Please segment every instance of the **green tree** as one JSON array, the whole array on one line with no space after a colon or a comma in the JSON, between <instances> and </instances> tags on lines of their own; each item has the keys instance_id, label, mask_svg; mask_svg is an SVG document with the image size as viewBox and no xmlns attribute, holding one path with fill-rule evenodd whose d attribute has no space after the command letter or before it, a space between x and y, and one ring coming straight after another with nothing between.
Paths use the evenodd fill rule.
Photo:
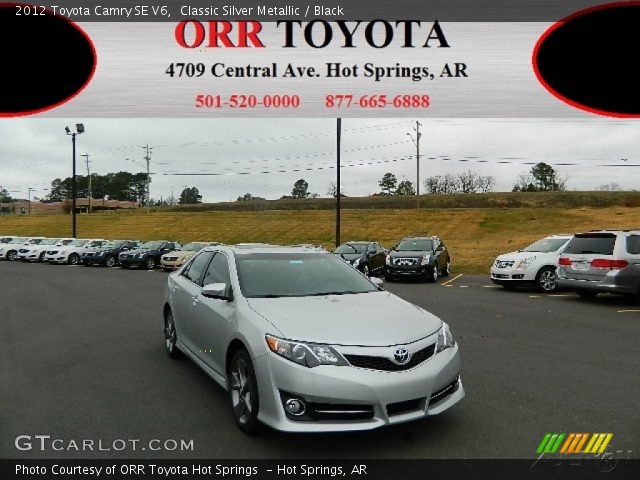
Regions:
<instances>
[{"instance_id":1,"label":"green tree","mask_svg":"<svg viewBox=\"0 0 640 480\"><path fill-rule=\"evenodd\" d=\"M408 181L409 180L404 180L399 183L397 188L395 192L396 195L414 195L417 193L416 192L413 186L412 182Z\"/></svg>"},{"instance_id":2,"label":"green tree","mask_svg":"<svg viewBox=\"0 0 640 480\"><path fill-rule=\"evenodd\" d=\"M309 197L310 193L308 190L309 186L308 182L303 179L298 179L294 184L292 192L292 198L305 198Z\"/></svg>"},{"instance_id":3,"label":"green tree","mask_svg":"<svg viewBox=\"0 0 640 480\"><path fill-rule=\"evenodd\" d=\"M392 173L386 173L379 182L379 185L382 190L381 195L392 195L396 189L398 184L397 179Z\"/></svg>"},{"instance_id":4,"label":"green tree","mask_svg":"<svg viewBox=\"0 0 640 480\"><path fill-rule=\"evenodd\" d=\"M195 187L188 188L188 187L181 192L179 203L185 205L190 205L202 203L202 195L199 194L199 190Z\"/></svg>"},{"instance_id":5,"label":"green tree","mask_svg":"<svg viewBox=\"0 0 640 480\"><path fill-rule=\"evenodd\" d=\"M4 189L0 190L0 202L5 203L13 202L12 201L12 199L9 193L6 189L2 188Z\"/></svg>"}]
</instances>

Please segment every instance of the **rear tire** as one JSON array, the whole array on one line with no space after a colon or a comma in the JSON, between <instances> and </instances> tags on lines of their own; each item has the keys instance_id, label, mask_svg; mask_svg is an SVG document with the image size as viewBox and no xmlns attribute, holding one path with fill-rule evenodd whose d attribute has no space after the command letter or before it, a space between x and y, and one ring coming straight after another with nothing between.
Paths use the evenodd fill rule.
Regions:
<instances>
[{"instance_id":1,"label":"rear tire","mask_svg":"<svg viewBox=\"0 0 640 480\"><path fill-rule=\"evenodd\" d=\"M552 292L556 290L555 271L554 267L547 266L540 269L537 274L535 280L537 289L543 292L548 293Z\"/></svg>"},{"instance_id":2,"label":"rear tire","mask_svg":"<svg viewBox=\"0 0 640 480\"><path fill-rule=\"evenodd\" d=\"M148 257L144 262L143 264L144 268L148 270L152 270L155 268L156 264L156 262L154 258L152 257Z\"/></svg>"},{"instance_id":3,"label":"rear tire","mask_svg":"<svg viewBox=\"0 0 640 480\"><path fill-rule=\"evenodd\" d=\"M16 261L17 259L17 252L12 250L7 253L6 258L9 261Z\"/></svg>"},{"instance_id":4,"label":"rear tire","mask_svg":"<svg viewBox=\"0 0 640 480\"><path fill-rule=\"evenodd\" d=\"M227 383L232 410L237 426L244 432L250 434L256 433L259 430L260 424L257 418L259 410L259 399L256 375L248 351L241 349L234 353L231 360L227 377Z\"/></svg>"},{"instance_id":5,"label":"rear tire","mask_svg":"<svg viewBox=\"0 0 640 480\"><path fill-rule=\"evenodd\" d=\"M104 265L105 263L105 266L110 268L115 266L117 262L116 263L115 257L114 257L110 255L105 259Z\"/></svg>"},{"instance_id":6,"label":"rear tire","mask_svg":"<svg viewBox=\"0 0 640 480\"><path fill-rule=\"evenodd\" d=\"M39 256L38 260L40 263L44 263L45 261L45 252L42 252Z\"/></svg>"},{"instance_id":7,"label":"rear tire","mask_svg":"<svg viewBox=\"0 0 640 480\"><path fill-rule=\"evenodd\" d=\"M67 263L70 265L76 265L79 263L80 259L79 255L75 253L71 253L73 254L69 255Z\"/></svg>"},{"instance_id":8,"label":"rear tire","mask_svg":"<svg viewBox=\"0 0 640 480\"><path fill-rule=\"evenodd\" d=\"M443 277L447 277L450 275L450 271L451 263L448 259L445 265L439 274Z\"/></svg>"},{"instance_id":9,"label":"rear tire","mask_svg":"<svg viewBox=\"0 0 640 480\"><path fill-rule=\"evenodd\" d=\"M595 299L598 294L598 292L597 291L581 289L576 292L581 298L590 300Z\"/></svg>"}]
</instances>

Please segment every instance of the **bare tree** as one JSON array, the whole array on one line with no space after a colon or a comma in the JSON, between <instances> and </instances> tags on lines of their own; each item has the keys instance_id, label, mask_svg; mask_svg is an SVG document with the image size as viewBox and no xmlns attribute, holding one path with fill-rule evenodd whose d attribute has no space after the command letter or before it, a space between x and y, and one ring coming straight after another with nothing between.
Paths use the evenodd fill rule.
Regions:
<instances>
[{"instance_id":1,"label":"bare tree","mask_svg":"<svg viewBox=\"0 0 640 480\"><path fill-rule=\"evenodd\" d=\"M467 170L469 171L462 173L457 176L460 193L475 193L479 188L479 175L471 170Z\"/></svg>"},{"instance_id":2,"label":"bare tree","mask_svg":"<svg viewBox=\"0 0 640 480\"><path fill-rule=\"evenodd\" d=\"M618 183L614 182L612 182L613 183L599 185L596 190L599 191L607 191L611 192L616 191L622 191L621 187Z\"/></svg>"},{"instance_id":3,"label":"bare tree","mask_svg":"<svg viewBox=\"0 0 640 480\"><path fill-rule=\"evenodd\" d=\"M483 193L487 193L492 192L495 186L495 178L492 176L480 176L478 180L478 185L479 191Z\"/></svg>"}]
</instances>

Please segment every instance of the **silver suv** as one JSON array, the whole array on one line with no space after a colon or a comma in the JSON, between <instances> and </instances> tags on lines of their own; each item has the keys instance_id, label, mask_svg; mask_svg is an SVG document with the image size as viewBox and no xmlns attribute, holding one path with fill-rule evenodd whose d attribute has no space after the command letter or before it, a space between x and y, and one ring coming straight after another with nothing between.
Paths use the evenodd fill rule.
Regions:
<instances>
[{"instance_id":1,"label":"silver suv","mask_svg":"<svg viewBox=\"0 0 640 480\"><path fill-rule=\"evenodd\" d=\"M298 432L363 430L418 419L445 411L464 397L460 374L460 357L448 325L432 314L382 289L380 279L370 279L336 256L310 248L249 245L206 247L187 264L168 278L164 310L165 344L168 355L174 359L183 353L228 391L233 414L238 425L244 432L253 432L261 422L279 430Z\"/></svg>"},{"instance_id":2,"label":"silver suv","mask_svg":"<svg viewBox=\"0 0 640 480\"><path fill-rule=\"evenodd\" d=\"M602 292L626 295L640 295L640 230L597 230L575 235L568 243L558 261L557 278L557 286L572 289L584 298L595 298L597 294Z\"/></svg>"}]
</instances>

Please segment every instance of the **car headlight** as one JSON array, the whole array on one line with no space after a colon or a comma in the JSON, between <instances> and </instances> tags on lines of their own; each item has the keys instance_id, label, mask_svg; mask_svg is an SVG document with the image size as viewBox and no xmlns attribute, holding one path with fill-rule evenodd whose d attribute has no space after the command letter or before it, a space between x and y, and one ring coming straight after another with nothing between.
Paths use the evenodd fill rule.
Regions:
<instances>
[{"instance_id":1,"label":"car headlight","mask_svg":"<svg viewBox=\"0 0 640 480\"><path fill-rule=\"evenodd\" d=\"M327 345L299 342L285 340L269 335L265 336L268 347L271 351L293 362L310 368L322 365L348 365L345 359L334 349Z\"/></svg>"},{"instance_id":2,"label":"car headlight","mask_svg":"<svg viewBox=\"0 0 640 480\"><path fill-rule=\"evenodd\" d=\"M447 323L443 322L442 326L438 333L436 348L436 354L448 348L452 348L455 344L449 327Z\"/></svg>"},{"instance_id":3,"label":"car headlight","mask_svg":"<svg viewBox=\"0 0 640 480\"><path fill-rule=\"evenodd\" d=\"M430 257L431 256L427 255L423 257L421 261L421 265L428 265L430 258Z\"/></svg>"},{"instance_id":4,"label":"car headlight","mask_svg":"<svg viewBox=\"0 0 640 480\"><path fill-rule=\"evenodd\" d=\"M531 256L533 257L528 257L521 260L516 264L515 269L518 270L522 270L527 269L536 258L536 256Z\"/></svg>"},{"instance_id":5,"label":"car headlight","mask_svg":"<svg viewBox=\"0 0 640 480\"><path fill-rule=\"evenodd\" d=\"M391 257L390 255L386 255L386 260L385 258L386 265L391 265Z\"/></svg>"},{"instance_id":6,"label":"car headlight","mask_svg":"<svg viewBox=\"0 0 640 480\"><path fill-rule=\"evenodd\" d=\"M352 265L353 265L354 268L358 267L361 262L361 258L359 258L355 260Z\"/></svg>"}]
</instances>

